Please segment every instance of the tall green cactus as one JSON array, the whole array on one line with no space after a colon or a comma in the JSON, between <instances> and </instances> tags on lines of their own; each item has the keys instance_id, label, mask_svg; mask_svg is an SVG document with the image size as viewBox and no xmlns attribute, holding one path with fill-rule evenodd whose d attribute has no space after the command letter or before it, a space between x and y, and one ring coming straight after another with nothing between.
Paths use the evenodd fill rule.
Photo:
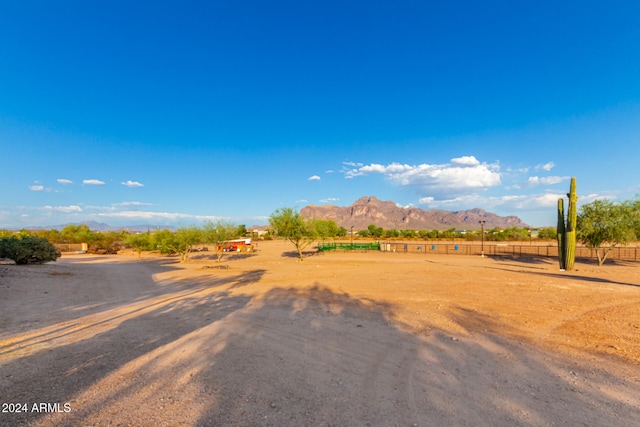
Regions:
<instances>
[{"instance_id":1,"label":"tall green cactus","mask_svg":"<svg viewBox=\"0 0 640 427\"><path fill-rule=\"evenodd\" d=\"M558 201L557 235L558 249L559 265L561 270L565 270L566 264L565 253L566 239L565 230L564 207L563 199L561 197Z\"/></svg>"},{"instance_id":2,"label":"tall green cactus","mask_svg":"<svg viewBox=\"0 0 640 427\"><path fill-rule=\"evenodd\" d=\"M568 195L569 203L567 214L567 221L565 229L566 242L565 257L566 267L565 265L565 270L572 271L574 267L576 243L577 206L576 183L576 177L571 177L570 192Z\"/></svg>"},{"instance_id":3,"label":"tall green cactus","mask_svg":"<svg viewBox=\"0 0 640 427\"><path fill-rule=\"evenodd\" d=\"M558 248L560 269L570 271L574 269L576 241L577 206L576 183L576 177L571 177L570 191L567 195L569 201L566 223L564 217L564 208L563 199L558 199L558 221L557 230Z\"/></svg>"}]
</instances>

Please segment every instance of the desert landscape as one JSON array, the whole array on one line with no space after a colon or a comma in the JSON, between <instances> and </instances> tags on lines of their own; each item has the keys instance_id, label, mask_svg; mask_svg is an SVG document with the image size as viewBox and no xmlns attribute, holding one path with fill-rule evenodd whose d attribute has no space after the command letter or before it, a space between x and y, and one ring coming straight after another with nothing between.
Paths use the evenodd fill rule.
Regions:
<instances>
[{"instance_id":1,"label":"desert landscape","mask_svg":"<svg viewBox=\"0 0 640 427\"><path fill-rule=\"evenodd\" d=\"M574 272L560 271L555 258L351 252L309 253L303 262L298 261L291 245L280 241L264 241L253 254L227 254L220 264L210 252L193 253L187 263L150 253L109 255L65 254L56 262L43 265L0 265L0 426L213 426L240 425L283 426L315 425L412 426L471 425L475 426L640 425L640 271L636 262L612 261L601 267L588 260L578 260Z\"/></svg>"}]
</instances>

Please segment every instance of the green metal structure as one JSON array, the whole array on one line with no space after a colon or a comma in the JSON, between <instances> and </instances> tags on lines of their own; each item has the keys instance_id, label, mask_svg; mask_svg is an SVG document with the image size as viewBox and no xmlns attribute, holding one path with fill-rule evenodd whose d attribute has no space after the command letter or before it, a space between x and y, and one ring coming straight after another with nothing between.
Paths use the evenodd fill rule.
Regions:
<instances>
[{"instance_id":1,"label":"green metal structure","mask_svg":"<svg viewBox=\"0 0 640 427\"><path fill-rule=\"evenodd\" d=\"M358 243L349 243L327 242L323 242L318 244L318 251L320 252L342 250L380 250L380 242Z\"/></svg>"}]
</instances>

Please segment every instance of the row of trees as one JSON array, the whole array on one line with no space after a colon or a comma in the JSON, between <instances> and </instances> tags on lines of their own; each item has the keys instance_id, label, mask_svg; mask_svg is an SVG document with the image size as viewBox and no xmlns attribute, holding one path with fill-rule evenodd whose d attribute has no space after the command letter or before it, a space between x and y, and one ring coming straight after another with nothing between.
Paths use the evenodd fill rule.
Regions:
<instances>
[{"instance_id":1,"label":"row of trees","mask_svg":"<svg viewBox=\"0 0 640 427\"><path fill-rule=\"evenodd\" d=\"M0 238L10 238L4 244L14 248L20 246L18 240L28 237L38 237L52 243L87 243L92 252L114 252L124 244L136 249L139 255L145 250L158 250L163 253L180 255L183 262L197 244L210 244L216 248L218 261L222 259L222 242L246 235L247 231L244 225L238 226L222 221L215 222L208 221L201 227L182 227L175 231L165 230L136 234L124 232L94 232L85 225L71 225L59 230L22 231L17 234L0 230ZM577 217L577 240L586 246L594 249L600 265L604 263L612 248L640 239L640 200L619 202L597 200L581 207ZM293 208L282 208L275 211L269 218L272 236L276 236L292 242L301 260L304 250L315 241L349 236L348 230L337 225L335 221L305 218ZM444 231L432 230L385 230L372 224L365 229L357 231L358 236L370 238L419 238L423 239L454 238L476 240L481 238L481 231L459 232L454 227ZM505 229L492 228L485 231L484 240L526 240L531 238L531 229L512 227ZM556 239L556 228L549 227L538 230L538 239ZM22 245L30 241L24 240ZM38 246L40 241L33 243Z\"/></svg>"},{"instance_id":2,"label":"row of trees","mask_svg":"<svg viewBox=\"0 0 640 427\"><path fill-rule=\"evenodd\" d=\"M130 234L126 236L124 242L128 245L137 250L139 258L142 251L149 250L158 250L162 253L171 254L180 254L181 261L185 261L196 245L203 244L209 244L214 246L217 256L217 262L221 261L223 254L223 243L241 236L245 235L247 231L244 225L238 227L230 223L222 221L214 222L208 221L201 227L192 226L179 228L175 231L171 231L166 229L151 233Z\"/></svg>"},{"instance_id":3,"label":"row of trees","mask_svg":"<svg viewBox=\"0 0 640 427\"><path fill-rule=\"evenodd\" d=\"M393 229L384 229L373 224L370 224L367 229L357 231L357 235L361 237L382 239L383 238L402 238L411 239L415 238L426 239L453 239L458 238L472 241L481 239L481 230L458 230L454 227L447 230L415 230L405 229L401 230ZM497 227L485 230L485 240L496 241L522 241L531 239L531 235L532 229L528 228L514 227L503 229ZM556 229L551 227L538 230L538 239L556 240Z\"/></svg>"},{"instance_id":4,"label":"row of trees","mask_svg":"<svg viewBox=\"0 0 640 427\"><path fill-rule=\"evenodd\" d=\"M96 232L91 230L87 225L69 225L60 230L22 230L17 234L4 230L0 230L0 238L13 239L9 241L15 246L15 241L26 242L37 242L29 238L56 244L68 244L87 243L90 253L115 253L123 246L128 246L134 248L140 257L142 251L157 250L165 254L179 254L182 261L186 260L190 252L199 244L212 244L216 249L218 261L222 259L222 242L246 235L247 231L244 225L237 226L223 221L214 222L208 221L201 227L182 227L174 231L166 229L143 233L129 233L125 231Z\"/></svg>"},{"instance_id":5,"label":"row of trees","mask_svg":"<svg viewBox=\"0 0 640 427\"><path fill-rule=\"evenodd\" d=\"M339 227L333 220L322 220L310 218L305 218L292 208L282 208L275 211L269 219L270 225L275 235L291 242L294 246L301 260L304 249L317 240L344 237L348 235L348 231L343 227ZM433 230L386 230L371 223L366 229L355 232L359 237L380 239L385 238L418 238L427 239L450 238L460 238L470 240L481 240L481 231L458 231L454 228L445 231ZM498 241L507 240L527 240L531 238L531 229L512 227L505 229L490 229L485 232L485 239ZM539 238L555 239L555 229L550 227L540 230Z\"/></svg>"},{"instance_id":6,"label":"row of trees","mask_svg":"<svg viewBox=\"0 0 640 427\"><path fill-rule=\"evenodd\" d=\"M594 249L599 265L603 264L611 250L617 246L640 240L640 200L617 202L606 200L596 200L581 207L577 216L577 240L587 247ZM315 240L346 236L348 232L342 227L337 227L333 221L307 219L291 208L283 208L275 211L271 216L269 221L275 235L290 241L294 246L302 261L303 250ZM372 224L367 229L358 231L357 234L362 237L385 238L422 238L426 239L445 238L460 238L474 240L481 238L481 231L460 233L453 228L443 231L385 230ZM485 231L485 240L524 240L531 239L531 229L512 227L505 229L490 229ZM557 238L557 230L552 227L538 229L538 239L552 240Z\"/></svg>"},{"instance_id":7,"label":"row of trees","mask_svg":"<svg viewBox=\"0 0 640 427\"><path fill-rule=\"evenodd\" d=\"M85 243L89 246L89 251L95 253L116 253L128 233L121 231L117 232L113 231L105 232L99 232L91 230L87 225L69 225L60 230L52 229L44 230L22 230L16 235L21 236L32 236L45 239L53 244L72 244ZM0 230L0 237L10 237L16 234L5 230Z\"/></svg>"},{"instance_id":8,"label":"row of trees","mask_svg":"<svg viewBox=\"0 0 640 427\"><path fill-rule=\"evenodd\" d=\"M22 230L17 234L21 236L34 236L44 238L53 244L69 244L86 243L90 253L115 253L125 244L140 251L157 249L165 253L184 253L188 248L201 243L214 243L248 235L245 225L236 226L230 223L218 222L214 223L208 222L202 227L183 227L173 232L166 229L137 234L132 234L125 231L114 231L100 232L91 230L87 225L69 225L60 230ZM349 236L349 231L344 227L339 226L332 220L305 219L294 209L286 208L275 211L271 217L279 221L271 221L272 233L267 235L268 239L277 233L278 228L282 232L283 224L296 223L300 234L306 235L308 240L343 238ZM387 229L371 224L365 229L355 232L356 236L364 238L445 239L457 239L476 240L480 239L480 231L457 231L455 227L447 230L405 230ZM485 240L526 240L530 238L530 229L512 227L505 229L493 228L485 231ZM540 229L538 239L556 239L555 228ZM0 237L10 237L16 234L12 232L0 230ZM280 233L280 237L286 238Z\"/></svg>"}]
</instances>

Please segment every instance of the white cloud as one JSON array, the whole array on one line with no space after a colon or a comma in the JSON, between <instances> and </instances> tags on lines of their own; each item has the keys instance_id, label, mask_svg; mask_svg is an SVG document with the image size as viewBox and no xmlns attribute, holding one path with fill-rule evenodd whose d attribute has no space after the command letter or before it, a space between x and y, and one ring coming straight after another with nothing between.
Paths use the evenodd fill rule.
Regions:
<instances>
[{"instance_id":1,"label":"white cloud","mask_svg":"<svg viewBox=\"0 0 640 427\"><path fill-rule=\"evenodd\" d=\"M540 178L537 176L531 176L533 177L529 177L526 183L526 185L530 187L539 185L540 183Z\"/></svg>"},{"instance_id":2,"label":"white cloud","mask_svg":"<svg viewBox=\"0 0 640 427\"><path fill-rule=\"evenodd\" d=\"M358 163L350 161L346 161L342 163L343 167L341 171L344 173L346 178L350 179L358 175L358 168L362 167L365 165L362 163Z\"/></svg>"},{"instance_id":3,"label":"white cloud","mask_svg":"<svg viewBox=\"0 0 640 427\"><path fill-rule=\"evenodd\" d=\"M535 168L537 170L543 170L548 172L549 171L555 167L555 163L553 162L547 162L549 163L537 165Z\"/></svg>"},{"instance_id":4,"label":"white cloud","mask_svg":"<svg viewBox=\"0 0 640 427\"><path fill-rule=\"evenodd\" d=\"M450 159L453 164L455 164L470 166L475 166L480 164L480 162L474 157L476 156L462 156L462 157Z\"/></svg>"},{"instance_id":5,"label":"white cloud","mask_svg":"<svg viewBox=\"0 0 640 427\"><path fill-rule=\"evenodd\" d=\"M132 220L157 221L207 221L205 220L216 221L221 219L223 217L206 215L197 215L181 213L169 212L136 211L135 211L122 211L116 212L97 213L95 216L102 218L108 218Z\"/></svg>"},{"instance_id":6,"label":"white cloud","mask_svg":"<svg viewBox=\"0 0 640 427\"><path fill-rule=\"evenodd\" d=\"M313 175L308 178L309 181L317 181L321 180L321 177L317 175Z\"/></svg>"},{"instance_id":7,"label":"white cloud","mask_svg":"<svg viewBox=\"0 0 640 427\"><path fill-rule=\"evenodd\" d=\"M43 207L43 209L47 211L58 212L69 213L78 212L82 212L82 208L81 207L77 205L63 206L52 206L48 205Z\"/></svg>"},{"instance_id":8,"label":"white cloud","mask_svg":"<svg viewBox=\"0 0 640 427\"><path fill-rule=\"evenodd\" d=\"M503 211L508 212L522 211L526 210L533 211L543 211L549 209L553 209L557 204L558 199L564 196L563 194L547 193L527 195L512 195L485 197L478 195L474 195L462 196L444 200L436 200L431 197L420 198L419 203L430 208L439 209L471 209L480 206L487 210L490 210L498 208Z\"/></svg>"},{"instance_id":9,"label":"white cloud","mask_svg":"<svg viewBox=\"0 0 640 427\"><path fill-rule=\"evenodd\" d=\"M544 194L515 196L512 200L505 200L504 204L510 208L522 210L531 210L550 209L557 206L558 199L562 197L562 194L546 193Z\"/></svg>"},{"instance_id":10,"label":"white cloud","mask_svg":"<svg viewBox=\"0 0 640 427\"><path fill-rule=\"evenodd\" d=\"M370 165L363 166L359 168L359 173L362 175L370 173L386 173L388 168L380 164L372 164ZM396 172L400 172L403 168L400 164L393 163L388 166L390 173Z\"/></svg>"},{"instance_id":11,"label":"white cloud","mask_svg":"<svg viewBox=\"0 0 640 427\"><path fill-rule=\"evenodd\" d=\"M540 185L552 185L557 184L561 182L569 180L570 177L565 177L555 176L543 177L533 176L529 177L525 185L529 187Z\"/></svg>"},{"instance_id":12,"label":"white cloud","mask_svg":"<svg viewBox=\"0 0 640 427\"><path fill-rule=\"evenodd\" d=\"M613 194L611 193L600 194L602 193L592 193L584 196L580 196L578 200L579 203L590 203L596 200L613 200L618 198Z\"/></svg>"},{"instance_id":13,"label":"white cloud","mask_svg":"<svg viewBox=\"0 0 640 427\"><path fill-rule=\"evenodd\" d=\"M354 167L355 168L363 166L363 163L349 161L345 161L344 160L343 165L350 167Z\"/></svg>"},{"instance_id":14,"label":"white cloud","mask_svg":"<svg viewBox=\"0 0 640 427\"><path fill-rule=\"evenodd\" d=\"M480 163L474 156L465 156L452 159L449 164L429 164L411 165L395 163L384 165L375 163L344 171L346 178L354 178L360 176L372 174L381 174L385 176L395 185L413 187L417 193L426 197L446 198L468 194L472 194L501 184L501 175L498 164Z\"/></svg>"},{"instance_id":15,"label":"white cloud","mask_svg":"<svg viewBox=\"0 0 640 427\"><path fill-rule=\"evenodd\" d=\"M545 177L541 178L541 183L544 185L553 185L570 179L570 177L550 176L549 177Z\"/></svg>"},{"instance_id":16,"label":"white cloud","mask_svg":"<svg viewBox=\"0 0 640 427\"><path fill-rule=\"evenodd\" d=\"M340 200L339 198L327 198L319 200L321 201L319 202L323 203L331 203L336 202Z\"/></svg>"},{"instance_id":17,"label":"white cloud","mask_svg":"<svg viewBox=\"0 0 640 427\"><path fill-rule=\"evenodd\" d=\"M57 182L64 185L68 185L73 184L73 181L72 181L68 179L64 179L60 178L62 179L57 179Z\"/></svg>"},{"instance_id":18,"label":"white cloud","mask_svg":"<svg viewBox=\"0 0 640 427\"><path fill-rule=\"evenodd\" d=\"M83 180L83 184L88 185L94 185L98 186L105 185L105 182L95 179L89 179L87 180Z\"/></svg>"},{"instance_id":19,"label":"white cloud","mask_svg":"<svg viewBox=\"0 0 640 427\"><path fill-rule=\"evenodd\" d=\"M141 183L136 181L133 181L129 180L125 182L121 182L121 184L127 186L131 188L139 188L145 186Z\"/></svg>"},{"instance_id":20,"label":"white cloud","mask_svg":"<svg viewBox=\"0 0 640 427\"><path fill-rule=\"evenodd\" d=\"M126 202L116 203L111 206L115 206L126 207L131 206L152 206L152 204L151 203L147 203L134 201L135 202Z\"/></svg>"},{"instance_id":21,"label":"white cloud","mask_svg":"<svg viewBox=\"0 0 640 427\"><path fill-rule=\"evenodd\" d=\"M407 209L412 208L416 206L412 203L408 203L410 204L403 205L399 203L396 203L395 205L400 208L401 208Z\"/></svg>"},{"instance_id":22,"label":"white cloud","mask_svg":"<svg viewBox=\"0 0 640 427\"><path fill-rule=\"evenodd\" d=\"M28 188L33 191L45 191L45 187L41 185L32 185L28 187Z\"/></svg>"}]
</instances>

